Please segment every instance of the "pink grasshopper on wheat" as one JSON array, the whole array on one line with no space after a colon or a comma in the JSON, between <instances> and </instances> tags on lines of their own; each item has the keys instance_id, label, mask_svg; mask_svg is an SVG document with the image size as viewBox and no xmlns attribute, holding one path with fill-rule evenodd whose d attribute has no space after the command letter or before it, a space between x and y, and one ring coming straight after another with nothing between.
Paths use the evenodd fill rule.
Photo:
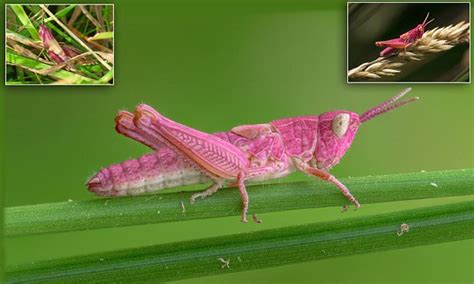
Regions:
<instances>
[{"instance_id":1,"label":"pink grasshopper on wheat","mask_svg":"<svg viewBox=\"0 0 474 284\"><path fill-rule=\"evenodd\" d=\"M204 198L211 195L226 184L239 188L243 204L242 221L246 223L249 200L244 182L267 180L285 176L296 170L301 171L311 176L315 176L334 184L351 203L358 209L361 205L345 186L335 177L327 172L338 163L350 146L361 123L411 102L418 98L395 102L411 90L406 88L401 93L360 115L353 112L342 110L327 112L322 114L280 119L263 124L237 126L226 132L208 134L173 121L163 116L150 106L143 104L138 106L133 114L126 111L120 111L116 118L116 130L120 133L152 148L155 152L102 169L87 182L88 190L100 195L112 196L136 195L182 185L211 182L210 186L204 191L191 196L191 204L198 197Z\"/></svg>"},{"instance_id":2,"label":"pink grasshopper on wheat","mask_svg":"<svg viewBox=\"0 0 474 284\"><path fill-rule=\"evenodd\" d=\"M399 38L382 41L378 41L374 44L379 47L387 47L380 52L380 56L386 56L391 54L401 49L406 50L406 48L419 39L423 36L425 27L435 19L433 19L427 22L429 16L429 12L424 20L422 24L419 24L414 28L403 34Z\"/></svg>"}]
</instances>

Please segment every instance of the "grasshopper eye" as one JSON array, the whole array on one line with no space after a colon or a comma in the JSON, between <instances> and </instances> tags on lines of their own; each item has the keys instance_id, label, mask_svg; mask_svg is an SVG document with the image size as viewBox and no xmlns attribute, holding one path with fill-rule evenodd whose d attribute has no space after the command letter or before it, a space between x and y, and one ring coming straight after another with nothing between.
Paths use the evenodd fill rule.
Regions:
<instances>
[{"instance_id":1,"label":"grasshopper eye","mask_svg":"<svg viewBox=\"0 0 474 284\"><path fill-rule=\"evenodd\" d=\"M346 113L342 113L335 116L332 122L332 130L335 136L339 138L341 138L347 131L349 125L350 119L350 115Z\"/></svg>"}]
</instances>

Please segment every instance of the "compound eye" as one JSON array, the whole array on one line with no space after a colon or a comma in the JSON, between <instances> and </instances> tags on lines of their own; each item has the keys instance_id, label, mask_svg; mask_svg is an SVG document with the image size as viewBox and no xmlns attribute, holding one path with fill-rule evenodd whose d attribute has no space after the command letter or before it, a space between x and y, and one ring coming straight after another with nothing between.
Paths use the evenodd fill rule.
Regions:
<instances>
[{"instance_id":1,"label":"compound eye","mask_svg":"<svg viewBox=\"0 0 474 284\"><path fill-rule=\"evenodd\" d=\"M350 115L346 113L342 113L337 115L336 115L332 122L332 130L335 136L339 137L340 138L346 134L349 125L350 119Z\"/></svg>"}]
</instances>

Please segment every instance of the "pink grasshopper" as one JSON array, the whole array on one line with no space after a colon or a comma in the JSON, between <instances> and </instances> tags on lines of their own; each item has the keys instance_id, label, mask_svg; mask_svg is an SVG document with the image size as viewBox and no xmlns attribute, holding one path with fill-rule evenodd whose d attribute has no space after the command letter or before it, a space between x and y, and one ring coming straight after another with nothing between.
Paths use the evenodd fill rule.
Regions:
<instances>
[{"instance_id":1,"label":"pink grasshopper","mask_svg":"<svg viewBox=\"0 0 474 284\"><path fill-rule=\"evenodd\" d=\"M57 63L61 63L66 62L72 58L77 56L81 54L81 52L72 46L57 42L50 30L44 25L39 25L39 35L46 50L50 58ZM88 65L92 64L97 63L97 61L83 58L81 58L77 61L82 65Z\"/></svg>"},{"instance_id":2,"label":"pink grasshopper","mask_svg":"<svg viewBox=\"0 0 474 284\"><path fill-rule=\"evenodd\" d=\"M213 194L226 183L239 188L243 204L242 221L247 222L247 213L249 201L245 182L268 180L285 176L296 170L301 171L311 176L315 176L334 184L350 202L354 204L356 209L360 207L359 202L339 180L327 171L338 163L350 146L361 123L416 100L417 97L395 103L411 89L405 89L401 93L360 115L353 112L341 110L320 114L280 119L263 124L236 126L227 132L208 134L173 121L165 117L149 106L144 104L138 105L134 113L120 111L115 119L117 132L151 147L155 151L137 158L107 167L101 170L87 182L88 189L98 195L113 196L136 195L176 186L208 182L212 183L205 191L192 195L190 199L192 204L198 197L204 198Z\"/></svg>"},{"instance_id":3,"label":"pink grasshopper","mask_svg":"<svg viewBox=\"0 0 474 284\"><path fill-rule=\"evenodd\" d=\"M382 57L393 53L397 50L401 49L406 50L407 47L416 41L423 36L425 27L435 19L429 20L431 21L426 22L429 16L429 12L422 23L418 25L414 28L403 34L399 38L382 41L378 41L374 44L379 47L387 47L381 51L380 54Z\"/></svg>"}]
</instances>

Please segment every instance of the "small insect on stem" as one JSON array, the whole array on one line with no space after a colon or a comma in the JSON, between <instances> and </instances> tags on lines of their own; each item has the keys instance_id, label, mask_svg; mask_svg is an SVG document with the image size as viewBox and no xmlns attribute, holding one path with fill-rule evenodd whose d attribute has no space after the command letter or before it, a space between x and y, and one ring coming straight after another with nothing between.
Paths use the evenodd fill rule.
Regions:
<instances>
[{"instance_id":1,"label":"small insect on stem","mask_svg":"<svg viewBox=\"0 0 474 284\"><path fill-rule=\"evenodd\" d=\"M218 258L219 261L223 263L221 267L222 269L226 268L230 268L230 259L226 260L223 258Z\"/></svg>"},{"instance_id":2,"label":"small insect on stem","mask_svg":"<svg viewBox=\"0 0 474 284\"><path fill-rule=\"evenodd\" d=\"M405 223L404 223L400 225L400 231L397 232L397 235L400 236L401 236L405 233L409 232L409 225Z\"/></svg>"},{"instance_id":3,"label":"small insect on stem","mask_svg":"<svg viewBox=\"0 0 474 284\"><path fill-rule=\"evenodd\" d=\"M427 22L429 16L429 12L423 22L407 32L402 34L398 38L382 41L378 41L374 44L379 47L386 47L380 53L381 57L387 56L401 50L406 51L407 48L423 36L426 26L434 20L434 19Z\"/></svg>"},{"instance_id":4,"label":"small insect on stem","mask_svg":"<svg viewBox=\"0 0 474 284\"><path fill-rule=\"evenodd\" d=\"M186 213L186 209L184 204L181 200L181 204L182 212L184 215Z\"/></svg>"}]
</instances>

